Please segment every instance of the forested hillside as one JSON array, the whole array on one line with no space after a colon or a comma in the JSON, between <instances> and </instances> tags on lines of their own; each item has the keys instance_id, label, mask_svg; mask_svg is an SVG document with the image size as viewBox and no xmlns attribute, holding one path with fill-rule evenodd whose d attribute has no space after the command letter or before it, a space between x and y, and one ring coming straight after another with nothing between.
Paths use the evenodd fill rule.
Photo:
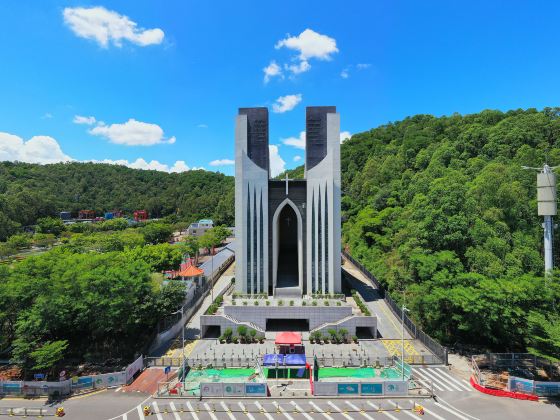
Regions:
<instances>
[{"instance_id":1,"label":"forested hillside","mask_svg":"<svg viewBox=\"0 0 560 420\"><path fill-rule=\"evenodd\" d=\"M343 210L346 219L343 229L344 241L352 254L360 260L399 298L404 295L412 315L428 332L447 344L464 343L502 350L529 350L560 358L560 318L554 305L560 296L558 275L546 282L543 278L542 230L536 207L536 172L521 169L522 165L560 164L560 109L546 109L541 112L531 109L506 112L484 111L478 114L437 118L429 115L419 115L354 136L342 146Z\"/></svg>"},{"instance_id":2,"label":"forested hillside","mask_svg":"<svg viewBox=\"0 0 560 420\"><path fill-rule=\"evenodd\" d=\"M75 213L81 209L94 209L99 216L106 210L121 209L129 214L138 209L147 209L152 217L160 217L177 213L180 218L188 222L212 216L218 224L234 225L234 201L233 178L219 173L198 170L171 174L155 171L137 170L115 165L88 163L65 163L49 165L40 165L20 163L0 162L0 240L4 240L22 226L33 225L38 218L58 215L58 212L65 210Z\"/></svg>"},{"instance_id":3,"label":"forested hillside","mask_svg":"<svg viewBox=\"0 0 560 420\"><path fill-rule=\"evenodd\" d=\"M560 108L542 110L486 111L473 115L440 117L418 115L355 135L342 145L343 242L354 256L364 263L397 298L404 298L413 318L429 333L449 346L458 343L491 349L525 351L560 358L559 276L543 279L542 228L536 209L536 172L521 169L522 165L560 164ZM1 163L0 168L0 239L4 239L20 225L33 224L37 218L64 210L91 208L98 210L147 208L154 217L177 213L186 222L206 216L231 226L234 220L234 178L201 170L178 174L136 170L110 165L74 163L42 166L25 164ZM303 166L287 172L291 178L302 177Z\"/></svg>"}]
</instances>

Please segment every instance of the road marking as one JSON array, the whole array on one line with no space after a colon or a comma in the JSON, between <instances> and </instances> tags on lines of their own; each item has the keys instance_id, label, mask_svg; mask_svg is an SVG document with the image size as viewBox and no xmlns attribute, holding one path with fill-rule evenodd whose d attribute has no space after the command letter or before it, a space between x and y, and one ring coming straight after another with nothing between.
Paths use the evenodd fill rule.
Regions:
<instances>
[{"instance_id":1,"label":"road marking","mask_svg":"<svg viewBox=\"0 0 560 420\"><path fill-rule=\"evenodd\" d=\"M122 386L118 387L114 390L114 392L118 392L121 391L122 387Z\"/></svg>"},{"instance_id":2,"label":"road marking","mask_svg":"<svg viewBox=\"0 0 560 420\"><path fill-rule=\"evenodd\" d=\"M333 418L318 406L312 401L309 401L309 404L319 413L324 414L322 415L328 419L333 420L334 420Z\"/></svg>"},{"instance_id":3,"label":"road marking","mask_svg":"<svg viewBox=\"0 0 560 420\"><path fill-rule=\"evenodd\" d=\"M432 375L428 375L425 370L421 371L417 369L413 369L414 373L415 373L419 376L425 380L432 382L433 386L440 391L452 391L452 390L436 378L435 379Z\"/></svg>"},{"instance_id":4,"label":"road marking","mask_svg":"<svg viewBox=\"0 0 560 420\"><path fill-rule=\"evenodd\" d=\"M226 405L224 401L220 401L222 402L220 403L222 407L228 415L230 419L234 420L236 419L234 415L231 412L231 411L230 407Z\"/></svg>"},{"instance_id":5,"label":"road marking","mask_svg":"<svg viewBox=\"0 0 560 420\"><path fill-rule=\"evenodd\" d=\"M424 412L433 416L437 419L440 420L446 420L446 419L442 417L430 410L426 408L425 404L424 406L422 406L424 410ZM413 400L408 400L412 403L413 403Z\"/></svg>"},{"instance_id":6,"label":"road marking","mask_svg":"<svg viewBox=\"0 0 560 420\"><path fill-rule=\"evenodd\" d=\"M262 411L262 415L263 414L270 420L274 420L273 418L264 408L259 402L260 401L255 401L255 404L260 411Z\"/></svg>"},{"instance_id":7,"label":"road marking","mask_svg":"<svg viewBox=\"0 0 560 420\"><path fill-rule=\"evenodd\" d=\"M445 381L454 388L459 391L465 391L462 387L457 385L451 380L450 376L438 371L434 369L431 369L430 372L431 373L436 376L441 378L441 379Z\"/></svg>"},{"instance_id":8,"label":"road marking","mask_svg":"<svg viewBox=\"0 0 560 420\"><path fill-rule=\"evenodd\" d=\"M305 417L310 420L313 420L311 416L304 411L301 407L299 407L295 401L290 401L290 402L298 411L301 414Z\"/></svg>"},{"instance_id":9,"label":"road marking","mask_svg":"<svg viewBox=\"0 0 560 420\"><path fill-rule=\"evenodd\" d=\"M406 414L414 418L418 418L412 412L412 410L404 409L401 408L401 412ZM394 405L396 407L399 405L391 400L388 400L389 403ZM413 407L415 407L415 403L413 403Z\"/></svg>"},{"instance_id":10,"label":"road marking","mask_svg":"<svg viewBox=\"0 0 560 420\"><path fill-rule=\"evenodd\" d=\"M468 391L473 391L472 386L470 386L470 384L467 386L462 383L457 379L451 375L451 373L443 369L439 369L435 368L433 370L440 372L445 375L449 376L449 378L457 384L462 387Z\"/></svg>"},{"instance_id":11,"label":"road marking","mask_svg":"<svg viewBox=\"0 0 560 420\"><path fill-rule=\"evenodd\" d=\"M441 403L442 403L456 411L474 420L480 420L480 419L469 414L463 411L462 411L440 397L438 397L438 401Z\"/></svg>"},{"instance_id":12,"label":"road marking","mask_svg":"<svg viewBox=\"0 0 560 420\"><path fill-rule=\"evenodd\" d=\"M346 404L350 406L353 410L357 410L356 411L361 413L362 415L363 416L371 420L374 420L373 417L370 416L364 412L359 408L355 405L348 401L345 401Z\"/></svg>"},{"instance_id":13,"label":"road marking","mask_svg":"<svg viewBox=\"0 0 560 420\"><path fill-rule=\"evenodd\" d=\"M210 407L208 403L205 403L203 404L209 415L211 416L212 420L218 420L215 414L214 413L212 408Z\"/></svg>"},{"instance_id":14,"label":"road marking","mask_svg":"<svg viewBox=\"0 0 560 420\"><path fill-rule=\"evenodd\" d=\"M427 369L423 369L422 373L430 377L433 381L437 382L442 386L446 388L446 390L451 391L462 390L455 387L450 385L447 381L443 380L435 375Z\"/></svg>"},{"instance_id":15,"label":"road marking","mask_svg":"<svg viewBox=\"0 0 560 420\"><path fill-rule=\"evenodd\" d=\"M381 413L382 413L390 418L394 420L399 420L396 417L389 413L385 411L381 411ZM374 404L368 401L367 403L372 407L377 410L379 411L380 408Z\"/></svg>"},{"instance_id":16,"label":"road marking","mask_svg":"<svg viewBox=\"0 0 560 420\"><path fill-rule=\"evenodd\" d=\"M138 412L139 418L141 418L145 417L142 410L141 405L139 405L136 407Z\"/></svg>"},{"instance_id":17,"label":"road marking","mask_svg":"<svg viewBox=\"0 0 560 420\"><path fill-rule=\"evenodd\" d=\"M124 414L123 415L123 420L127 420L128 418L126 413Z\"/></svg>"},{"instance_id":18,"label":"road marking","mask_svg":"<svg viewBox=\"0 0 560 420\"><path fill-rule=\"evenodd\" d=\"M163 418L159 411L159 409L158 405L156 401L153 401L152 404L155 413L158 420L163 420Z\"/></svg>"},{"instance_id":19,"label":"road marking","mask_svg":"<svg viewBox=\"0 0 560 420\"><path fill-rule=\"evenodd\" d=\"M293 418L287 413L285 409L281 407L277 401L274 401L274 405L277 407L277 411L280 411L286 417L291 420L293 420Z\"/></svg>"},{"instance_id":20,"label":"road marking","mask_svg":"<svg viewBox=\"0 0 560 420\"><path fill-rule=\"evenodd\" d=\"M463 420L469 420L468 418L461 415L453 410L442 405L437 402L434 402L435 405L446 411L447 411Z\"/></svg>"},{"instance_id":21,"label":"road marking","mask_svg":"<svg viewBox=\"0 0 560 420\"><path fill-rule=\"evenodd\" d=\"M417 369L413 369L413 373L420 377L421 380L431 382L434 387L438 390L440 391L444 391L446 390L442 388L436 383L431 379L424 375L420 373Z\"/></svg>"},{"instance_id":22,"label":"road marking","mask_svg":"<svg viewBox=\"0 0 560 420\"><path fill-rule=\"evenodd\" d=\"M176 412L178 411L173 401L171 401L170 404L170 406L173 412L175 419L176 420L181 420L179 414Z\"/></svg>"},{"instance_id":23,"label":"road marking","mask_svg":"<svg viewBox=\"0 0 560 420\"><path fill-rule=\"evenodd\" d=\"M331 401L328 401L328 404L332 407L339 413L341 414L348 419L352 420L352 417L348 415L348 414L344 412Z\"/></svg>"},{"instance_id":24,"label":"road marking","mask_svg":"<svg viewBox=\"0 0 560 420\"><path fill-rule=\"evenodd\" d=\"M191 414L195 420L199 420L199 418L197 414L195 412L190 402L186 402L187 406Z\"/></svg>"},{"instance_id":25,"label":"road marking","mask_svg":"<svg viewBox=\"0 0 560 420\"><path fill-rule=\"evenodd\" d=\"M245 414L246 414L249 419L254 420L255 420L251 413L248 412L245 407L241 402L238 402L239 407L241 408L244 413Z\"/></svg>"}]
</instances>

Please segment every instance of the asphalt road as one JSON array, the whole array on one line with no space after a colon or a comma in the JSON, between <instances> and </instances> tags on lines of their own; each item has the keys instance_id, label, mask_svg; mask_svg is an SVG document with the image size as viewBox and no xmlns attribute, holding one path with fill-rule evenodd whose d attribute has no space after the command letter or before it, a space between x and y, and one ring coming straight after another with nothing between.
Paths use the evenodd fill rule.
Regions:
<instances>
[{"instance_id":1,"label":"asphalt road","mask_svg":"<svg viewBox=\"0 0 560 420\"><path fill-rule=\"evenodd\" d=\"M544 420L560 418L560 409L553 405L486 396L477 392L462 393L452 392L442 392L434 399L387 398L381 399L356 399L348 398L326 399L321 398L311 399L269 399L211 399L202 401L190 399L155 399L142 394L129 394L108 390L96 394L74 398L53 406L47 405L44 401L0 400L0 407L46 406L52 414L57 406L62 405L66 412L65 419L72 420L137 420L144 419L142 408L147 405L154 413L147 418L157 420L168 420L191 419L199 420L236 419L285 419L290 420L323 418L328 419L353 419L357 418L402 420L420 416L411 410L414 403L421 405L426 413L420 418L441 420L445 419L479 420L501 419L533 419ZM397 404L401 411L396 411Z\"/></svg>"}]
</instances>

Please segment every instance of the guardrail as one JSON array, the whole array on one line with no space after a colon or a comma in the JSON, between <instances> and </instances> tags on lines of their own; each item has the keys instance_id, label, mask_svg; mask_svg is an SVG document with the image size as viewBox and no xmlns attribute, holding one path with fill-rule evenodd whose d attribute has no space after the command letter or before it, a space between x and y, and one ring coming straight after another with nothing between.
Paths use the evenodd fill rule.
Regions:
<instances>
[{"instance_id":1,"label":"guardrail","mask_svg":"<svg viewBox=\"0 0 560 420\"><path fill-rule=\"evenodd\" d=\"M381 298L383 298L395 316L404 323L405 328L407 329L411 336L423 343L440 361L440 363L447 365L448 363L448 349L440 344L419 328L415 324L405 313L403 318L402 310L391 297L389 293L377 279L374 275L370 273L365 266L356 260L346 251L342 251L342 255L359 269L364 275L374 286L378 291Z\"/></svg>"}]
</instances>

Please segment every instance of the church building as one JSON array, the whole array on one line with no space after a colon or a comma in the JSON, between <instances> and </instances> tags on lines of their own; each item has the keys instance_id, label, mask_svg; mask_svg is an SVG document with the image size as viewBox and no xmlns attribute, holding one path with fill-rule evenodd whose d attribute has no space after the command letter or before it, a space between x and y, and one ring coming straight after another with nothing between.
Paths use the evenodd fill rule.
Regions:
<instances>
[{"instance_id":1,"label":"church building","mask_svg":"<svg viewBox=\"0 0 560 420\"><path fill-rule=\"evenodd\" d=\"M335 106L322 106L306 108L306 151L304 179L271 179L270 171L268 108L240 108L236 119L235 146L236 288L239 292L250 294L265 294L276 297L300 297L317 293L332 294L341 292L341 231L340 118Z\"/></svg>"}]
</instances>

